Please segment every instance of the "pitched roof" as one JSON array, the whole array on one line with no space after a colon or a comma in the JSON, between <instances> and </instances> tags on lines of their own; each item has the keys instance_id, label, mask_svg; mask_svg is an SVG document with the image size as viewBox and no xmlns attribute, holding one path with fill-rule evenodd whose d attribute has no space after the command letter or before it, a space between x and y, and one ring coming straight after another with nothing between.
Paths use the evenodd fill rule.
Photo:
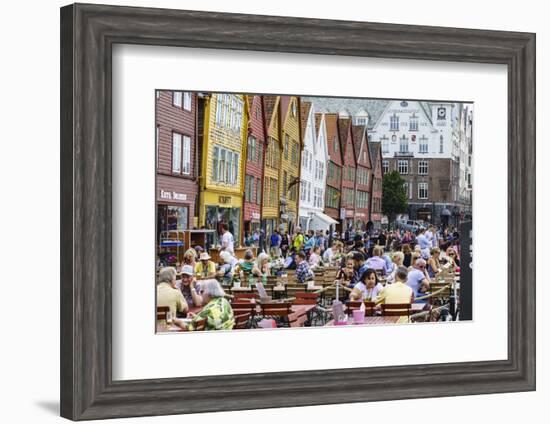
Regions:
<instances>
[{"instance_id":1,"label":"pitched roof","mask_svg":"<svg viewBox=\"0 0 550 424\"><path fill-rule=\"evenodd\" d=\"M291 96L278 96L280 97L280 101L281 121L281 125L284 125L285 119L287 115L288 111L291 101Z\"/></svg>"},{"instance_id":2,"label":"pitched roof","mask_svg":"<svg viewBox=\"0 0 550 424\"><path fill-rule=\"evenodd\" d=\"M346 98L318 97L302 97L303 100L311 102L314 106L316 111L321 112L338 113L345 110L352 116L362 115L363 117L365 111L369 114L369 128L372 128L378 120L384 111L390 100L374 99Z\"/></svg>"},{"instance_id":3,"label":"pitched roof","mask_svg":"<svg viewBox=\"0 0 550 424\"><path fill-rule=\"evenodd\" d=\"M377 99L345 98L319 97L302 97L303 100L311 102L314 106L316 111L321 112L327 112L338 113L342 111L348 112L352 117L357 116L363 116L366 111L369 114L368 129L372 129L382 116L387 106L393 100ZM433 124L430 109L429 103L425 101L410 100L417 102L428 118L429 122Z\"/></svg>"},{"instance_id":4,"label":"pitched roof","mask_svg":"<svg viewBox=\"0 0 550 424\"><path fill-rule=\"evenodd\" d=\"M321 120L322 120L322 114L318 113L315 113L315 132L318 136L319 133Z\"/></svg>"},{"instance_id":5,"label":"pitched roof","mask_svg":"<svg viewBox=\"0 0 550 424\"><path fill-rule=\"evenodd\" d=\"M365 125L353 125L352 127L353 139L355 146L355 150L357 155L359 155L361 147L365 133Z\"/></svg>"},{"instance_id":6,"label":"pitched roof","mask_svg":"<svg viewBox=\"0 0 550 424\"><path fill-rule=\"evenodd\" d=\"M338 126L340 142L341 148L344 153L346 152L346 147L348 135L349 126L351 125L351 119L349 118L339 118L338 121Z\"/></svg>"},{"instance_id":7,"label":"pitched roof","mask_svg":"<svg viewBox=\"0 0 550 424\"><path fill-rule=\"evenodd\" d=\"M266 123L266 127L269 127L271 123L275 111L275 107L277 100L277 96L264 96L265 114Z\"/></svg>"},{"instance_id":8,"label":"pitched roof","mask_svg":"<svg viewBox=\"0 0 550 424\"><path fill-rule=\"evenodd\" d=\"M373 164L373 169L377 168L376 167L376 163L378 159L378 154L380 150L380 142L369 142L369 151Z\"/></svg>"},{"instance_id":9,"label":"pitched roof","mask_svg":"<svg viewBox=\"0 0 550 424\"><path fill-rule=\"evenodd\" d=\"M304 137L306 132L307 123L312 104L309 102L302 101L300 105L300 109L301 109L300 113L301 117L301 123L302 137Z\"/></svg>"}]
</instances>

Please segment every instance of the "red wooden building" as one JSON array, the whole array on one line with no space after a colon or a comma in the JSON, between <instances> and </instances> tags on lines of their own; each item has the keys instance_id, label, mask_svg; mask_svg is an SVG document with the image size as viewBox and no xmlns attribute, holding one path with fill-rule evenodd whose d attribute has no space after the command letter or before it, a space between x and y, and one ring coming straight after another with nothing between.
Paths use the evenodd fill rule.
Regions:
<instances>
[{"instance_id":1,"label":"red wooden building","mask_svg":"<svg viewBox=\"0 0 550 424\"><path fill-rule=\"evenodd\" d=\"M255 95L253 96L246 96L248 104L249 114L247 148L245 174L244 223L244 230L245 234L250 234L255 231L260 229L262 204L264 159L266 146L266 129L264 115L264 109L262 96Z\"/></svg>"},{"instance_id":2,"label":"red wooden building","mask_svg":"<svg viewBox=\"0 0 550 424\"><path fill-rule=\"evenodd\" d=\"M372 176L371 205L370 221L372 222L375 228L380 228L382 215L382 155L380 142L369 142L369 149L373 168L372 169Z\"/></svg>"},{"instance_id":3,"label":"red wooden building","mask_svg":"<svg viewBox=\"0 0 550 424\"><path fill-rule=\"evenodd\" d=\"M342 168L343 162L341 144L340 145L338 126L338 114L328 112L325 116L325 120L327 135L327 144L329 159L327 166L327 185L325 193L325 206L324 213L337 221L341 222L340 208L341 202ZM341 223L337 225L336 231L342 231Z\"/></svg>"},{"instance_id":4,"label":"red wooden building","mask_svg":"<svg viewBox=\"0 0 550 424\"><path fill-rule=\"evenodd\" d=\"M355 229L364 231L367 229L366 226L370 216L370 196L372 180L371 176L372 172L372 167L370 155L367 131L366 126L362 125L354 126L352 128L356 157L356 167L355 204Z\"/></svg>"},{"instance_id":5,"label":"red wooden building","mask_svg":"<svg viewBox=\"0 0 550 424\"><path fill-rule=\"evenodd\" d=\"M178 91L157 91L156 98L156 195L157 221L157 242L162 231L173 230L184 230L196 227L196 209L198 193L198 178L196 164L197 95L195 93Z\"/></svg>"},{"instance_id":6,"label":"red wooden building","mask_svg":"<svg viewBox=\"0 0 550 424\"><path fill-rule=\"evenodd\" d=\"M343 219L343 230L350 230L354 228L355 210L355 192L356 170L356 157L352 131L351 118L339 118L338 121L339 136L343 160L341 188L341 216Z\"/></svg>"}]
</instances>

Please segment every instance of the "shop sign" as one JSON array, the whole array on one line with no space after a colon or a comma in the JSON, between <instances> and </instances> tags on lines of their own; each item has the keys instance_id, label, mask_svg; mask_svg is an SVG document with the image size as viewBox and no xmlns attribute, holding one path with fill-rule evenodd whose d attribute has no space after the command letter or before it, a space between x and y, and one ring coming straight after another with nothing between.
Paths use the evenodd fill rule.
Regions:
<instances>
[{"instance_id":1,"label":"shop sign","mask_svg":"<svg viewBox=\"0 0 550 424\"><path fill-rule=\"evenodd\" d=\"M382 216L381 220L381 224L388 224L388 217L386 216Z\"/></svg>"},{"instance_id":2,"label":"shop sign","mask_svg":"<svg viewBox=\"0 0 550 424\"><path fill-rule=\"evenodd\" d=\"M231 204L231 196L219 196L219 203L222 204Z\"/></svg>"},{"instance_id":3,"label":"shop sign","mask_svg":"<svg viewBox=\"0 0 550 424\"><path fill-rule=\"evenodd\" d=\"M260 220L260 213L256 212L252 212L251 217L253 218L251 219Z\"/></svg>"},{"instance_id":4,"label":"shop sign","mask_svg":"<svg viewBox=\"0 0 550 424\"><path fill-rule=\"evenodd\" d=\"M366 215L363 213L356 213L356 214L355 216L359 218L364 218Z\"/></svg>"},{"instance_id":5,"label":"shop sign","mask_svg":"<svg viewBox=\"0 0 550 424\"><path fill-rule=\"evenodd\" d=\"M186 201L187 199L187 195L183 193L179 193L174 191L166 191L161 189L160 192L160 198L164 200L179 201Z\"/></svg>"},{"instance_id":6,"label":"shop sign","mask_svg":"<svg viewBox=\"0 0 550 424\"><path fill-rule=\"evenodd\" d=\"M353 210L346 210L346 212L345 213L347 218L353 218L354 215Z\"/></svg>"},{"instance_id":7,"label":"shop sign","mask_svg":"<svg viewBox=\"0 0 550 424\"><path fill-rule=\"evenodd\" d=\"M341 208L340 211L340 219L345 219L346 214L346 210L345 208Z\"/></svg>"},{"instance_id":8,"label":"shop sign","mask_svg":"<svg viewBox=\"0 0 550 424\"><path fill-rule=\"evenodd\" d=\"M284 213L280 215L280 218L283 220L288 220L288 214Z\"/></svg>"}]
</instances>

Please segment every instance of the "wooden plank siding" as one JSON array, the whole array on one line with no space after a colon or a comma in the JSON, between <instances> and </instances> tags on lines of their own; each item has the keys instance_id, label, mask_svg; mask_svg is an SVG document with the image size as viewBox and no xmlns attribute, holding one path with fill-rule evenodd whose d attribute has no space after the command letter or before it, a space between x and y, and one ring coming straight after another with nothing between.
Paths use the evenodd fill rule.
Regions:
<instances>
[{"instance_id":1,"label":"wooden plank siding","mask_svg":"<svg viewBox=\"0 0 550 424\"><path fill-rule=\"evenodd\" d=\"M357 171L356 178L356 203L355 207L356 219L356 223L360 223L359 227L362 231L366 229L362 224L366 224L370 216L370 194L372 182L372 167L370 155L368 147L368 135L366 126L362 125L354 126L352 128L355 147ZM361 207L358 201L360 196L359 192L367 193L366 196L367 203L366 207ZM366 177L366 180L360 176L363 172Z\"/></svg>"},{"instance_id":2,"label":"wooden plank siding","mask_svg":"<svg viewBox=\"0 0 550 424\"><path fill-rule=\"evenodd\" d=\"M266 153L264 163L264 185L262 211L262 219L275 219L278 224L279 202L280 197L278 180L279 178L279 170L281 161L282 149L280 135L280 96L264 96L264 110L267 130Z\"/></svg>"},{"instance_id":3,"label":"wooden plank siding","mask_svg":"<svg viewBox=\"0 0 550 424\"><path fill-rule=\"evenodd\" d=\"M341 177L343 161L339 138L338 125L338 115L334 113L325 113L325 120L327 135L327 143L329 159L327 169L327 189L325 193L325 214L336 220L340 220L341 188ZM334 206L329 206L332 202L336 202ZM336 198L328 198L332 196Z\"/></svg>"},{"instance_id":4,"label":"wooden plank siding","mask_svg":"<svg viewBox=\"0 0 550 424\"><path fill-rule=\"evenodd\" d=\"M290 218L286 221L282 221L285 230L292 230L298 221L298 203L300 186L299 182L290 187L291 183L295 178L299 179L300 175L301 153L303 146L300 134L300 106L298 97L294 96L280 96L281 102L280 112L282 117L281 140L283 148L279 176L279 190L282 200L286 201L286 213Z\"/></svg>"},{"instance_id":5,"label":"wooden plank siding","mask_svg":"<svg viewBox=\"0 0 550 424\"><path fill-rule=\"evenodd\" d=\"M338 118L338 127L340 138L341 148L343 159L341 198L341 208L345 209L346 222L350 222L352 226L354 225L355 205L356 164L356 157L354 144L353 140L351 120L350 118Z\"/></svg>"},{"instance_id":6,"label":"wooden plank siding","mask_svg":"<svg viewBox=\"0 0 550 424\"><path fill-rule=\"evenodd\" d=\"M195 214L198 190L198 171L196 166L197 142L196 125L197 115L197 97L196 93L191 93L191 107L189 111L173 104L173 91L159 91L156 100L156 112L155 116L157 144L157 169L156 196L157 202L164 204L177 204L187 206L189 210L189 219L188 226L192 227L193 218ZM174 132L190 138L190 174L176 173L172 172L173 148L173 136ZM160 197L161 190L185 194L186 200L170 200Z\"/></svg>"},{"instance_id":7,"label":"wooden plank siding","mask_svg":"<svg viewBox=\"0 0 550 424\"><path fill-rule=\"evenodd\" d=\"M262 210L263 186L264 163L266 144L266 126L262 96L257 95L253 96L246 96L249 111L248 136L253 137L256 141L256 150L253 158L247 148L246 157L245 180L245 189L246 187L246 177L253 179L253 191L252 198L248 199L245 192L244 207L244 221L253 221L259 223ZM255 219L254 215L258 216Z\"/></svg>"}]
</instances>

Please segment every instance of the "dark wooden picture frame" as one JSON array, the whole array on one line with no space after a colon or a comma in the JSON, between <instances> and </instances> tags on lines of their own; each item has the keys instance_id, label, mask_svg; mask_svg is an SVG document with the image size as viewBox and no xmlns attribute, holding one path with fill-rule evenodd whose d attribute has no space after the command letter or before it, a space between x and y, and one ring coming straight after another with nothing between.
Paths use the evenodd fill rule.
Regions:
<instances>
[{"instance_id":1,"label":"dark wooden picture frame","mask_svg":"<svg viewBox=\"0 0 550 424\"><path fill-rule=\"evenodd\" d=\"M61 416L75 420L251 409L535 390L535 34L510 32L233 14L76 4L61 8L61 400ZM112 108L112 46L117 43L247 50L503 64L508 67L508 359L492 361L234 375L123 381L112 381L112 298L112 199Z\"/></svg>"}]
</instances>

